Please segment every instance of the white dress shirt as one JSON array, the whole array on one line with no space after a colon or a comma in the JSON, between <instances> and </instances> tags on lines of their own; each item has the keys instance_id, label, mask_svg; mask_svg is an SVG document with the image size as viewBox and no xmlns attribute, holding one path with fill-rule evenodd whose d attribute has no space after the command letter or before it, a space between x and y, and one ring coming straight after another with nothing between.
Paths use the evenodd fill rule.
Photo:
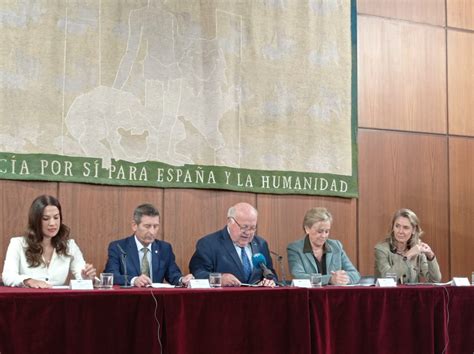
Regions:
<instances>
[{"instance_id":1,"label":"white dress shirt","mask_svg":"<svg viewBox=\"0 0 474 354\"><path fill-rule=\"evenodd\" d=\"M141 266L144 255L144 253L142 250L145 246L142 245L135 235L134 238L136 243L139 260L140 268ZM147 258L149 263L150 269L150 278L153 283L153 277L152 256L152 248L150 243L149 245L145 247L148 248L149 252L147 252ZM136 276L130 280L130 284L134 286L136 278L139 278Z\"/></svg>"},{"instance_id":2,"label":"white dress shirt","mask_svg":"<svg viewBox=\"0 0 474 354\"><path fill-rule=\"evenodd\" d=\"M251 246L250 248L250 244L248 244L244 247L245 253L246 253L250 263L251 269L252 271L254 267L252 259L253 256ZM239 257L242 263L243 263L242 255L241 252L241 248L243 248L236 243L234 243L234 246Z\"/></svg>"}]
</instances>

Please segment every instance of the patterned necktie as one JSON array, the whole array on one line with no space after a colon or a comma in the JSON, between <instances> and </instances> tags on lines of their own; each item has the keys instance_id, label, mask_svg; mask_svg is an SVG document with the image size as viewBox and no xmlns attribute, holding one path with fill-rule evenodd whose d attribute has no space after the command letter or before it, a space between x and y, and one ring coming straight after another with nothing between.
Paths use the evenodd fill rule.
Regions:
<instances>
[{"instance_id":1,"label":"patterned necktie","mask_svg":"<svg viewBox=\"0 0 474 354\"><path fill-rule=\"evenodd\" d=\"M149 249L144 247L144 248L141 249L144 254L142 259L141 266L141 273L149 277L150 277L150 266L147 255L149 251Z\"/></svg>"},{"instance_id":2,"label":"patterned necktie","mask_svg":"<svg viewBox=\"0 0 474 354\"><path fill-rule=\"evenodd\" d=\"M245 251L245 247L241 247L241 256L243 267L245 278L245 282L248 282L250 278L252 271L251 265L248 257L246 252Z\"/></svg>"}]
</instances>

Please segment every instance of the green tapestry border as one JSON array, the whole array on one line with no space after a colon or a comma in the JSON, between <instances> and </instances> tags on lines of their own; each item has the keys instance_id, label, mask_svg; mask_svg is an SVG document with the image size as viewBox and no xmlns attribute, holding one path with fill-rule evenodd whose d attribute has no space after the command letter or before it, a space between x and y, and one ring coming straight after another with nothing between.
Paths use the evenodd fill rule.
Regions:
<instances>
[{"instance_id":1,"label":"green tapestry border","mask_svg":"<svg viewBox=\"0 0 474 354\"><path fill-rule=\"evenodd\" d=\"M186 165L179 167L169 165L159 162L132 163L120 160L113 160L110 168L103 168L101 159L44 154L18 154L1 152L0 157L0 179L70 182L111 185L121 185L166 188L183 188L220 189L247 192L279 194L297 194L357 197L357 187L351 176L341 176L337 175L278 171L266 171L234 168L218 166Z\"/></svg>"}]
</instances>

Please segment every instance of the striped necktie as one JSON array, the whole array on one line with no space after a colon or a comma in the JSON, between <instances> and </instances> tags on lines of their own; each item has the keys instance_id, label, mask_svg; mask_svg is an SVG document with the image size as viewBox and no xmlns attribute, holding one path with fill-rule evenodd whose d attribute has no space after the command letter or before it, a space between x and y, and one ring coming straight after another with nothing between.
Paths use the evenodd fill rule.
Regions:
<instances>
[{"instance_id":1,"label":"striped necktie","mask_svg":"<svg viewBox=\"0 0 474 354\"><path fill-rule=\"evenodd\" d=\"M145 247L144 247L141 249L144 254L142 259L141 266L141 273L149 277L150 277L150 266L147 255L149 251L149 249Z\"/></svg>"},{"instance_id":2,"label":"striped necktie","mask_svg":"<svg viewBox=\"0 0 474 354\"><path fill-rule=\"evenodd\" d=\"M247 282L251 279L250 278L252 271L251 265L248 257L246 252L245 251L245 247L241 247L241 256L243 267L245 279L245 282Z\"/></svg>"}]
</instances>

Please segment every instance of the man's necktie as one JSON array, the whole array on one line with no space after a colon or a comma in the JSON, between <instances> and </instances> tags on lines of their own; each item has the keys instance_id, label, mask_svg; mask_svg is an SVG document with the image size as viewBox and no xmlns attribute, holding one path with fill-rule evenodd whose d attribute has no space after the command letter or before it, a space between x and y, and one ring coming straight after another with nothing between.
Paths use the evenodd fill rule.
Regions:
<instances>
[{"instance_id":1,"label":"man's necktie","mask_svg":"<svg viewBox=\"0 0 474 354\"><path fill-rule=\"evenodd\" d=\"M241 255L243 267L245 278L245 282L247 282L251 279L250 278L252 271L251 265L248 257L246 252L245 251L245 247L241 247Z\"/></svg>"},{"instance_id":2,"label":"man's necktie","mask_svg":"<svg viewBox=\"0 0 474 354\"><path fill-rule=\"evenodd\" d=\"M143 254L144 253L141 264L141 273L149 277L150 277L150 266L147 255L149 251L149 249L145 247L143 248L142 249Z\"/></svg>"}]
</instances>

